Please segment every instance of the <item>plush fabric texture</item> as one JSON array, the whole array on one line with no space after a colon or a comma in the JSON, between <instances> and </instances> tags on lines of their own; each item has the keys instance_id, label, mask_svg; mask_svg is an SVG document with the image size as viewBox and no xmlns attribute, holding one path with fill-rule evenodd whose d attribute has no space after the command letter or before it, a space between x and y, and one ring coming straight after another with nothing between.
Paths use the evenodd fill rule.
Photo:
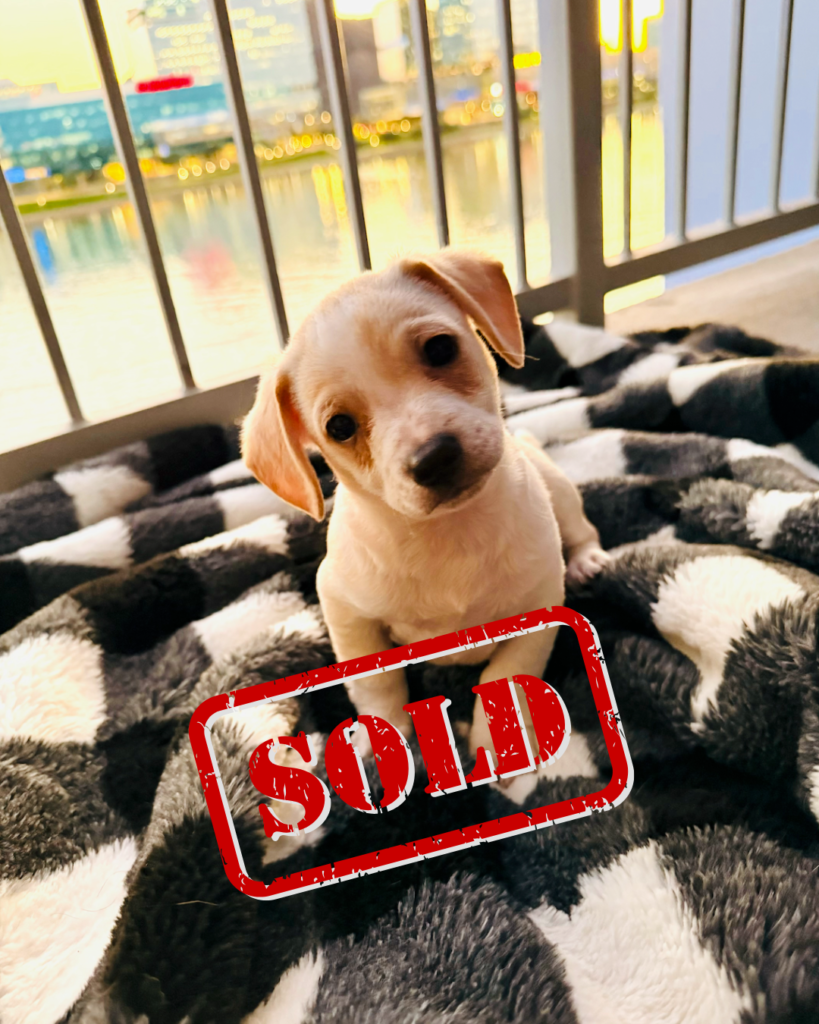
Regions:
<instances>
[{"instance_id":1,"label":"plush fabric texture","mask_svg":"<svg viewBox=\"0 0 819 1024\"><path fill-rule=\"evenodd\" d=\"M533 433L578 485L614 561L601 575L566 597L598 630L636 771L632 795L612 812L272 902L256 902L234 890L224 873L186 734L191 712L210 695L326 665L334 660L314 590L326 530L266 492L237 461L236 432L210 426L164 435L67 469L0 498L0 603L7 630L0 638L0 1020L5 1024L399 1024L789 1022L819 1020L819 371L819 361L714 324L627 339L557 321L545 328L524 324L530 358L519 372L501 366L508 427ZM342 687L244 712L216 723L212 738L248 871L266 878L597 790L608 779L608 759L574 635L562 630L546 674L571 712L572 738L561 760L502 789L486 785L434 800L424 792L424 769L415 742L416 784L406 803L387 815L363 815L335 799L321 829L299 839L266 840L247 763L263 740L304 730L320 752L329 731L354 712ZM412 699L445 693L465 769L471 767L465 743L478 667L415 666L408 673ZM334 483L317 460L326 496Z\"/></svg>"}]
</instances>

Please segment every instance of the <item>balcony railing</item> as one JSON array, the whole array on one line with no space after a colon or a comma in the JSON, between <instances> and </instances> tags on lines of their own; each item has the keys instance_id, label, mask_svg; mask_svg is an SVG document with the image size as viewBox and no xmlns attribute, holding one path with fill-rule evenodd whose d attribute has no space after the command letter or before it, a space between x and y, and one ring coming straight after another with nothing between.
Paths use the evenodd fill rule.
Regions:
<instances>
[{"instance_id":1,"label":"balcony railing","mask_svg":"<svg viewBox=\"0 0 819 1024\"><path fill-rule=\"evenodd\" d=\"M712 259L819 224L819 157L814 172L813 198L785 208L780 201L794 0L782 0L783 21L777 71L769 208L765 215L743 220L736 216L737 166L746 0L734 0L725 178L724 224L717 230L691 232L687 229L691 71L692 0L679 0L675 166L673 175L675 224L663 245L633 253L631 241L631 165L632 89L619 88L619 117L623 142L623 251L615 260L605 260L603 244L601 123L602 116L599 0L538 0L541 58L540 117L544 142L553 279L532 289L527 277L517 102L505 102L504 119L516 266L513 274L521 313L530 316L570 308L583 323L603 325L605 295L610 291ZM194 380L139 163L132 128L114 67L98 0L80 0L100 75L107 112L178 370L180 389L177 399L102 422L85 421L10 187L0 172L0 212L72 423L70 428L52 437L0 455L0 486L7 488L74 459L94 455L109 447L178 426L205 421L228 421L244 413L252 401L255 377L201 391ZM209 0L224 71L229 110L246 193L252 211L267 294L282 345L287 343L289 328L226 0ZM371 260L351 116L343 48L332 0L316 0L322 52L355 248L360 270L370 269ZM422 110L423 140L439 246L449 244L449 223L426 0L409 0ZM502 83L508 99L515 96L510 0L497 0ZM632 82L632 0L620 0L622 32L619 82Z\"/></svg>"}]
</instances>

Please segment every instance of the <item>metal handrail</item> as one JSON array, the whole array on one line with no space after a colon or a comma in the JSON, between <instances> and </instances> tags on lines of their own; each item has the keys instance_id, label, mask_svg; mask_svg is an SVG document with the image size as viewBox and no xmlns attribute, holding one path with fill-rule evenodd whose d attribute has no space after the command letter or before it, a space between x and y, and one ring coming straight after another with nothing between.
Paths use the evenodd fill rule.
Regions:
<instances>
[{"instance_id":1,"label":"metal handrail","mask_svg":"<svg viewBox=\"0 0 819 1024\"><path fill-rule=\"evenodd\" d=\"M98 0L80 0L101 81L103 96L119 159L125 169L127 190L139 224L151 271L180 377L185 389L194 390L195 384L171 291L146 190L139 163L131 124L115 71L108 40Z\"/></svg>"},{"instance_id":2,"label":"metal handrail","mask_svg":"<svg viewBox=\"0 0 819 1024\"><path fill-rule=\"evenodd\" d=\"M500 56L504 103L504 127L510 195L510 209L515 242L517 290L524 291L528 289L524 210L521 165L519 121L514 60L512 13L510 0L497 0L498 20L500 31Z\"/></svg>"},{"instance_id":3,"label":"metal handrail","mask_svg":"<svg viewBox=\"0 0 819 1024\"><path fill-rule=\"evenodd\" d=\"M605 293L659 275L667 274L819 224L819 127L813 163L814 199L784 207L780 197L794 7L793 0L783 0L777 72L770 187L770 213L752 218L736 217L737 163L742 85L746 0L734 0L725 171L724 225L715 230L693 231L687 226L692 22L693 0L680 0L676 142L673 207L676 221L671 234L661 246L632 252L631 217L632 32L633 0L620 0L623 44L619 62L619 118L623 142L623 251L615 260L604 259L602 222L601 61L598 0L538 0L542 58L540 103L554 281L531 289L527 282L525 228L510 0L497 0L511 219L514 234L518 306L525 317L569 307L585 323L603 324ZM0 489L11 487L59 465L165 429L206 420L228 421L246 412L255 388L255 376L202 391L196 389L136 152L132 128L116 76L98 0L81 0L119 159L125 169L128 192L137 218L183 387L179 398L100 423L85 422L9 185L0 172L0 213L72 422L69 429L53 437L0 454ZM241 171L255 223L267 290L281 341L287 341L288 323L226 0L209 0L219 49L226 72L226 88ZM342 37L331 0L316 0L320 39L352 233L361 270L371 269L371 257L350 107ZM422 125L438 242L445 246L450 240L440 134L426 0L409 0L422 110Z\"/></svg>"},{"instance_id":4,"label":"metal handrail","mask_svg":"<svg viewBox=\"0 0 819 1024\"><path fill-rule=\"evenodd\" d=\"M744 50L744 35L746 0L734 0L732 36L732 52L729 77L730 89L729 116L727 136L728 146L726 157L726 173L724 218L726 225L735 225L738 155L742 78Z\"/></svg>"},{"instance_id":5,"label":"metal handrail","mask_svg":"<svg viewBox=\"0 0 819 1024\"><path fill-rule=\"evenodd\" d=\"M618 70L620 122L623 155L623 199L623 259L631 258L632 250L631 221L632 138L633 90L633 0L621 0L621 15L622 33L620 58Z\"/></svg>"},{"instance_id":6,"label":"metal handrail","mask_svg":"<svg viewBox=\"0 0 819 1024\"><path fill-rule=\"evenodd\" d=\"M85 422L81 410L38 275L11 191L4 175L0 169L0 212L37 321L64 400L73 424Z\"/></svg>"},{"instance_id":7,"label":"metal handrail","mask_svg":"<svg viewBox=\"0 0 819 1024\"><path fill-rule=\"evenodd\" d=\"M360 179L353 133L341 40L332 0L316 0L322 49L327 77L331 108L336 135L341 145L340 153L347 204L351 212L351 224L360 270L365 271L372 267Z\"/></svg>"},{"instance_id":8,"label":"metal handrail","mask_svg":"<svg viewBox=\"0 0 819 1024\"><path fill-rule=\"evenodd\" d=\"M290 334L282 290L277 269L271 232L266 210L259 171L255 155L251 129L231 27L226 0L209 0L219 51L226 73L227 87L226 91L245 190L254 212L254 222L262 258L263 274L272 311L277 325L280 344L283 349Z\"/></svg>"},{"instance_id":9,"label":"metal handrail","mask_svg":"<svg viewBox=\"0 0 819 1024\"><path fill-rule=\"evenodd\" d=\"M426 0L409 0L410 13L422 107L422 131L426 158L431 187L432 200L439 247L449 246L450 238L444 178L436 93L430 44Z\"/></svg>"}]
</instances>

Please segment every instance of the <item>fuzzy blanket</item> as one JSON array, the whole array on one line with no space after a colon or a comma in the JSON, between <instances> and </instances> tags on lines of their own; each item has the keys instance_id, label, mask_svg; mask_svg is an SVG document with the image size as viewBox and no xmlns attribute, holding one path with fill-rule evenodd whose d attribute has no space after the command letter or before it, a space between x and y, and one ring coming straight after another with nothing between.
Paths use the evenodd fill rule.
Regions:
<instances>
[{"instance_id":1,"label":"fuzzy blanket","mask_svg":"<svg viewBox=\"0 0 819 1024\"><path fill-rule=\"evenodd\" d=\"M0 1021L4 1024L353 1024L792 1022L819 1019L819 530L819 363L733 330L710 326L627 339L556 322L545 329L525 324L530 360L521 372L501 366L509 427L532 432L583 490L586 507L614 558L609 569L566 601L596 624L636 770L630 799L608 813L272 902L256 902L232 888L223 870L186 733L191 712L208 696L333 662L313 586L326 532L257 485L238 461L235 431L196 427L123 448L0 498L0 916ZM353 711L339 687L217 724L213 739L250 875L263 879L597 790L610 767L574 637L562 630L546 675L567 703L574 732L564 757L504 790L488 785L433 800L425 794L422 762L410 799L390 814L364 815L337 801L322 828L298 839L266 840L248 770L249 753L265 738L304 730L318 741ZM409 672L412 699L447 693L458 742L464 744L478 669L419 666Z\"/></svg>"}]
</instances>

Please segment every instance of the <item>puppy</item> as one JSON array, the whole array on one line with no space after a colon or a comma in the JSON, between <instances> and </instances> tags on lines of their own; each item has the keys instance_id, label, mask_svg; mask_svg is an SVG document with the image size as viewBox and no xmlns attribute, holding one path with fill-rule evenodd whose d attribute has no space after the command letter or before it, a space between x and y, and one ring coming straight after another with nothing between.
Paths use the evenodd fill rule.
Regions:
<instances>
[{"instance_id":1,"label":"puppy","mask_svg":"<svg viewBox=\"0 0 819 1024\"><path fill-rule=\"evenodd\" d=\"M275 370L261 380L256 400L243 428L243 457L255 476L285 500L319 520L325 515L322 492L305 450L312 446L320 450L339 482L328 527L327 554L318 571L318 594L338 661L564 602L564 576L580 580L595 574L607 560L596 529L585 517L579 492L530 437L511 437L502 418L496 366L486 344L515 368L524 365L524 343L513 293L499 261L467 251L445 250L425 259L407 258L378 273L366 273L327 296L298 329ZM358 713L379 715L409 735L408 694L403 669L348 683L349 693ZM549 629L494 644L480 682L521 674L543 675L557 631ZM469 746L492 748L485 716L478 700ZM487 647L439 660L476 664L487 659ZM369 749L364 729L354 733L359 748Z\"/></svg>"}]
</instances>

